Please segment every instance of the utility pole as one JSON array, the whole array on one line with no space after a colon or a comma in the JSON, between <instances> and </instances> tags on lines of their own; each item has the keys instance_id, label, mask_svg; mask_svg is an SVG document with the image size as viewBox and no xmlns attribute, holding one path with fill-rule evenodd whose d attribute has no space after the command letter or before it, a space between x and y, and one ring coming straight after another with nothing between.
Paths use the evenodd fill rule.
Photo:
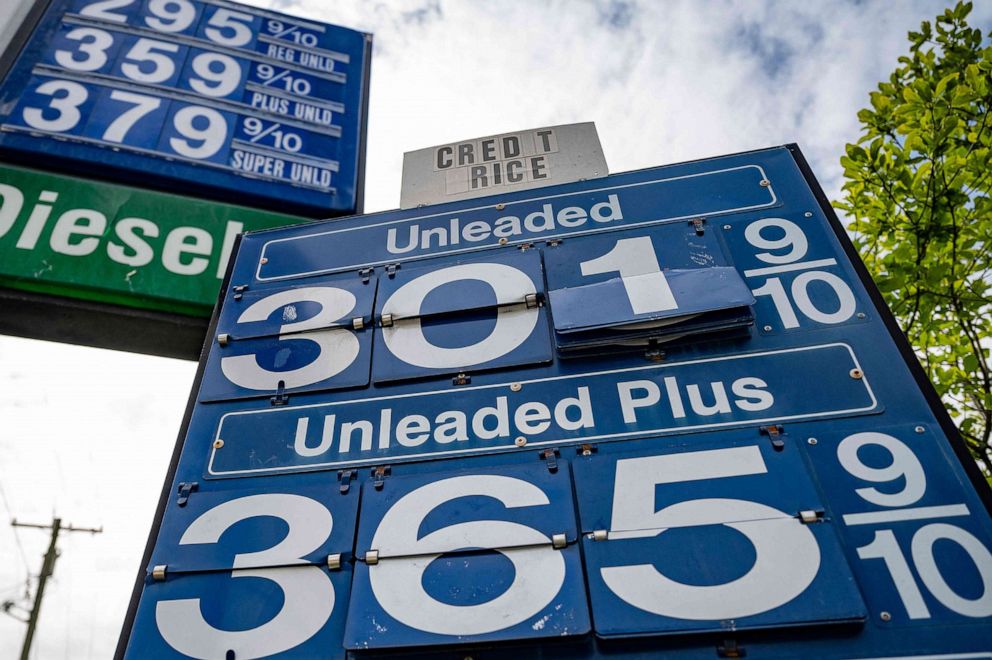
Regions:
<instances>
[{"instance_id":1,"label":"utility pole","mask_svg":"<svg viewBox=\"0 0 992 660\"><path fill-rule=\"evenodd\" d=\"M38 584L28 622L28 626L21 652L20 660L28 660L30 650L37 624L47 579L53 574L55 562L59 555L56 545L60 531L75 532L88 532L92 534L102 533L102 527L96 528L75 527L71 525L63 526L60 518L55 517L50 525L45 525L30 523L20 523L15 519L11 520L11 526L51 530L51 537L49 546L44 558Z\"/></svg>"}]
</instances>

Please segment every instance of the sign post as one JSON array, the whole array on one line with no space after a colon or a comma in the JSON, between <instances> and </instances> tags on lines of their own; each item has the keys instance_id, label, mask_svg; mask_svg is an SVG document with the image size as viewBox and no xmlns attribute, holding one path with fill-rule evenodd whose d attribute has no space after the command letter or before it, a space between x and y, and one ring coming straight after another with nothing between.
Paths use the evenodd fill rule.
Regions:
<instances>
[{"instance_id":1,"label":"sign post","mask_svg":"<svg viewBox=\"0 0 992 660\"><path fill-rule=\"evenodd\" d=\"M491 196L244 235L223 289L118 649L118 657L375 657L396 651L450 658L519 656L521 645L550 657L730 657L985 658L992 628L992 527L989 491L795 145Z\"/></svg>"}]
</instances>

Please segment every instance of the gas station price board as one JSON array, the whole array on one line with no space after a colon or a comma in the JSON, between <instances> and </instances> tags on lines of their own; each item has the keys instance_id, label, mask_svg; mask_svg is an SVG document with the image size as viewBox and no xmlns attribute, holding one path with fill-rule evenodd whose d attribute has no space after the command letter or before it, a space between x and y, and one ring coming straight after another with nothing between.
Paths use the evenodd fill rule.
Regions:
<instances>
[{"instance_id":1,"label":"gas station price board","mask_svg":"<svg viewBox=\"0 0 992 660\"><path fill-rule=\"evenodd\" d=\"M118 650L126 658L520 657L617 658L681 657L980 658L992 647L992 533L988 491L795 145L481 199L245 234L227 279Z\"/></svg>"},{"instance_id":2,"label":"gas station price board","mask_svg":"<svg viewBox=\"0 0 992 660\"><path fill-rule=\"evenodd\" d=\"M102 177L177 191L177 186L198 194L311 216L341 215L359 210L371 35L220 0L54 0L0 89L4 114L0 118L0 150L46 165L56 158L64 168L90 174L99 165Z\"/></svg>"}]
</instances>

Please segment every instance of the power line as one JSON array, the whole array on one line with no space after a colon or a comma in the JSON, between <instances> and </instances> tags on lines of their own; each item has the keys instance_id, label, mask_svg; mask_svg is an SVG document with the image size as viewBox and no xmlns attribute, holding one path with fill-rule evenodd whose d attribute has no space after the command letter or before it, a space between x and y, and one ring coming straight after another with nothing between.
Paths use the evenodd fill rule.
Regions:
<instances>
[{"instance_id":1,"label":"power line","mask_svg":"<svg viewBox=\"0 0 992 660\"><path fill-rule=\"evenodd\" d=\"M0 498L3 502L8 518L12 523L12 528L16 544L18 548L27 577L30 579L30 566L18 532L17 527L13 525L14 517L1 481L0 484Z\"/></svg>"}]
</instances>

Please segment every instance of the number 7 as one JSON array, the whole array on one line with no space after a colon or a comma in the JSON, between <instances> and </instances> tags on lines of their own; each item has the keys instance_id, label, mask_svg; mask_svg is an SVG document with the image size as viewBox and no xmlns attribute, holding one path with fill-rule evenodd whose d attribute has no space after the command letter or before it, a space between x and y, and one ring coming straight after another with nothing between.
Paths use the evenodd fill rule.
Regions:
<instances>
[{"instance_id":1,"label":"number 7","mask_svg":"<svg viewBox=\"0 0 992 660\"><path fill-rule=\"evenodd\" d=\"M103 139L110 142L123 143L128 132L141 118L157 109L161 106L161 99L118 90L114 90L110 95L111 99L133 104L133 107L119 115L107 128L104 132Z\"/></svg>"}]
</instances>

